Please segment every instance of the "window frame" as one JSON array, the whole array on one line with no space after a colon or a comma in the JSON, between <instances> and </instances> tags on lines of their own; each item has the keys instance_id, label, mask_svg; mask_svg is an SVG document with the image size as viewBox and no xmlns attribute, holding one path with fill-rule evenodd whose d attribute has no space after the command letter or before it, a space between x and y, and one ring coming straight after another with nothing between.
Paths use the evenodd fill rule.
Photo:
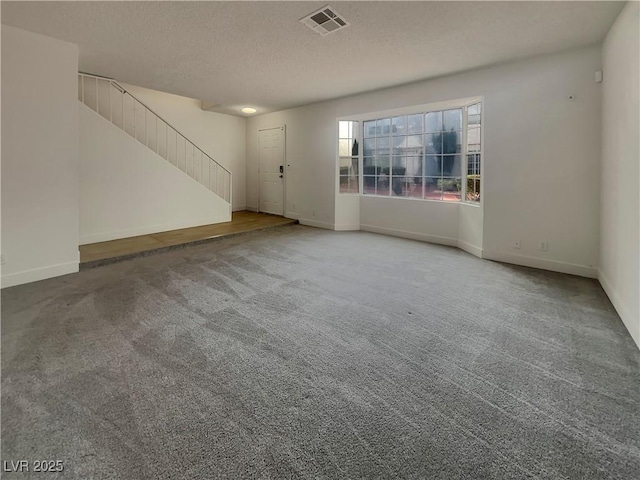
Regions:
<instances>
[{"instance_id":1,"label":"window frame","mask_svg":"<svg viewBox=\"0 0 640 480\"><path fill-rule=\"evenodd\" d=\"M481 206L484 198L483 191L483 180L484 148L484 121L483 117L484 113L484 100L478 100L464 106L463 125L463 134L464 168L463 197L460 203L477 207ZM468 162L469 153L467 140L468 132L468 109L476 104L480 104L480 122L479 126L480 132L480 150L473 153L480 154L480 160L478 172L480 182L479 185L479 193L480 197L479 201L471 200L467 200L467 188Z\"/></svg>"},{"instance_id":2,"label":"window frame","mask_svg":"<svg viewBox=\"0 0 640 480\"><path fill-rule=\"evenodd\" d=\"M341 118L336 121L336 158L336 186L335 186L337 194L343 196L360 196L362 191L362 176L361 172L362 164L362 154L362 136L363 129L361 121L348 118ZM342 176L340 173L340 163L342 158L358 158L358 192L340 192L340 180ZM352 135L354 136L349 139L352 140L356 139L359 143L358 148L358 153L357 157L353 156L341 156L339 148L340 140L346 139L340 136L340 122L346 121L356 123L356 129L352 129Z\"/></svg>"},{"instance_id":3,"label":"window frame","mask_svg":"<svg viewBox=\"0 0 640 480\"><path fill-rule=\"evenodd\" d=\"M485 109L484 98L480 96L460 99L373 112L365 114L342 117L336 119L336 169L336 194L342 196L367 196L381 198L436 202L451 204L463 204L478 207L482 207L484 196L483 192L484 136L485 123L484 119ZM462 179L461 198L457 201L424 198L424 179L422 198L404 196L365 194L364 189L363 155L364 151L364 123L389 118L419 114L423 115L423 121L426 121L426 113L439 112L453 109L462 109L462 121L461 142L462 170L461 175ZM358 132L356 136L359 140L358 161L358 193L340 192L340 158L338 149L339 141L339 121L349 121L358 122ZM479 201L467 200L468 150L467 138L468 134L468 108L476 104L480 104L481 111L480 116L480 147L479 151L480 159L479 172L480 182L479 189L480 197ZM426 156L426 149L422 155L422 162ZM422 136L426 135L424 125Z\"/></svg>"}]
</instances>

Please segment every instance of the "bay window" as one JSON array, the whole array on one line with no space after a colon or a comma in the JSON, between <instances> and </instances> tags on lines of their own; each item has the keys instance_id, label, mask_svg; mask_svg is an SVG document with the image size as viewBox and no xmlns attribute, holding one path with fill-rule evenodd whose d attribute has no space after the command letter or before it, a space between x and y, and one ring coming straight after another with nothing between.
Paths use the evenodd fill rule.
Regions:
<instances>
[{"instance_id":1,"label":"bay window","mask_svg":"<svg viewBox=\"0 0 640 480\"><path fill-rule=\"evenodd\" d=\"M362 150L348 148L357 136L357 122L339 121L340 193L356 193L361 191L352 184L359 183L358 171L362 171L361 192L365 195L414 198L427 200L480 202L481 152L481 104L478 102L468 106L366 120L362 122ZM362 169L357 168L361 161Z\"/></svg>"}]
</instances>

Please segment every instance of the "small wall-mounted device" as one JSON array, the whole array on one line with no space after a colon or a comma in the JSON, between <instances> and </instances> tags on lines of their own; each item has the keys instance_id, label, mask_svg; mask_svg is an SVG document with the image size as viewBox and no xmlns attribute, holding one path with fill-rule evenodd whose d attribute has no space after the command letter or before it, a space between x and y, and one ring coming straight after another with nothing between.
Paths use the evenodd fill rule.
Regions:
<instances>
[{"instance_id":1,"label":"small wall-mounted device","mask_svg":"<svg viewBox=\"0 0 640 480\"><path fill-rule=\"evenodd\" d=\"M596 83L602 83L603 79L603 71L601 70L595 72L595 79Z\"/></svg>"}]
</instances>

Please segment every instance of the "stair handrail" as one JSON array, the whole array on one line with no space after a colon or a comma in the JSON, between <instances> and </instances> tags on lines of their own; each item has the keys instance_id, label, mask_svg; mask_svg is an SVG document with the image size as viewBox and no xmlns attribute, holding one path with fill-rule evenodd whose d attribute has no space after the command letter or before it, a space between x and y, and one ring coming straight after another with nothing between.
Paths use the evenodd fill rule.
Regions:
<instances>
[{"instance_id":1,"label":"stair handrail","mask_svg":"<svg viewBox=\"0 0 640 480\"><path fill-rule=\"evenodd\" d=\"M123 94L127 94L161 120L169 127L173 129L178 135L182 136L184 140L189 142L192 145L211 161L228 173L232 177L232 172L218 162L199 147L191 140L184 135L174 126L134 95L123 86L119 82L112 78L87 73L79 71L78 74L86 77L95 78L99 80L105 80L116 86ZM84 89L84 85L82 85L82 89Z\"/></svg>"}]
</instances>

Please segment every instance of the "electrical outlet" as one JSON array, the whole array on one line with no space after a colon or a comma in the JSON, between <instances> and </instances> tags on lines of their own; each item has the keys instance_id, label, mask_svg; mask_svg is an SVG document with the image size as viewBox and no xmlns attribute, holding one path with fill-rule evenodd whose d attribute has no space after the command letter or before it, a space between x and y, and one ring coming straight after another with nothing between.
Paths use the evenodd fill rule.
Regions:
<instances>
[{"instance_id":1,"label":"electrical outlet","mask_svg":"<svg viewBox=\"0 0 640 480\"><path fill-rule=\"evenodd\" d=\"M1 254L0 255L0 265L4 265L6 260L5 261L5 256Z\"/></svg>"},{"instance_id":2,"label":"electrical outlet","mask_svg":"<svg viewBox=\"0 0 640 480\"><path fill-rule=\"evenodd\" d=\"M519 249L521 248L521 244L520 240L516 240L515 242L514 240L512 247L515 249Z\"/></svg>"},{"instance_id":3,"label":"electrical outlet","mask_svg":"<svg viewBox=\"0 0 640 480\"><path fill-rule=\"evenodd\" d=\"M540 250L543 251L548 251L548 242L544 241L541 241L540 244Z\"/></svg>"},{"instance_id":4,"label":"electrical outlet","mask_svg":"<svg viewBox=\"0 0 640 480\"><path fill-rule=\"evenodd\" d=\"M315 217L316 215L316 211L314 210L312 210L312 216Z\"/></svg>"}]
</instances>

